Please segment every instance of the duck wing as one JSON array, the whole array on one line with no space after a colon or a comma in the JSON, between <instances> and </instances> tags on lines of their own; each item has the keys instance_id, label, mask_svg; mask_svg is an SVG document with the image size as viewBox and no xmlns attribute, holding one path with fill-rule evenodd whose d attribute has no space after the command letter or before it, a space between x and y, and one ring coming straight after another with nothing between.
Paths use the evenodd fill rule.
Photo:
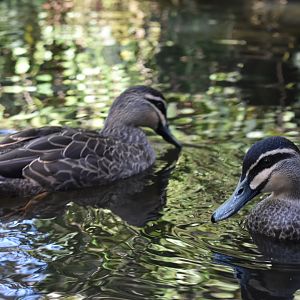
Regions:
<instances>
[{"instance_id":1,"label":"duck wing","mask_svg":"<svg viewBox=\"0 0 300 300\"><path fill-rule=\"evenodd\" d=\"M22 169L35 159L39 158L42 154L54 151L59 151L67 146L71 141L70 135L77 131L74 129L70 129L59 127L45 127L37 129L29 129L7 136L0 144L0 176L12 178L23 178Z\"/></svg>"},{"instance_id":2,"label":"duck wing","mask_svg":"<svg viewBox=\"0 0 300 300\"><path fill-rule=\"evenodd\" d=\"M149 153L144 149L144 145L140 144L127 144L113 138L100 135L101 134L82 131L78 131L74 133L62 134L48 138L49 142L52 146L57 144L61 145L66 141L67 145L51 149L39 154L39 157L35 159L23 169L23 176L37 182L46 189L51 190L63 190L72 189L84 186L89 186L99 184L106 184L121 178L125 178L138 173L146 169L153 163L153 159ZM36 150L37 146L34 141L29 147ZM62 135L67 140L59 140Z\"/></svg>"},{"instance_id":3,"label":"duck wing","mask_svg":"<svg viewBox=\"0 0 300 300\"><path fill-rule=\"evenodd\" d=\"M32 128L24 130L5 136L0 143L0 154L8 152L12 150L20 147L24 145L29 141L45 136L47 136L51 134L58 133L64 130L64 128L59 126L44 126L46 127L36 128Z\"/></svg>"}]
</instances>

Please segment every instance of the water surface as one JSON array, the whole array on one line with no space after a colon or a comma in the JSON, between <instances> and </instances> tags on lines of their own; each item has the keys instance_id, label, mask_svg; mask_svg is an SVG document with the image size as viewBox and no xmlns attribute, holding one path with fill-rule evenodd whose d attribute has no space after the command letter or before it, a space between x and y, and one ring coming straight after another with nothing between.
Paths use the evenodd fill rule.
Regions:
<instances>
[{"instance_id":1,"label":"water surface","mask_svg":"<svg viewBox=\"0 0 300 300\"><path fill-rule=\"evenodd\" d=\"M148 84L161 90L168 100L171 129L184 146L181 155L149 131L149 135L158 156L157 164L147 173L104 188L96 188L75 192L58 193L34 200L23 210L26 201L1 198L0 255L0 297L7 299L85 299L300 299L300 263L298 245L275 244L258 237L251 237L241 224L249 207L230 220L215 225L210 223L210 215L231 193L238 178L242 157L250 145L261 137L278 134L300 143L299 132L300 109L298 80L300 63L299 40L300 4L296 1L210 1L141 1L95 0L83 1L5 0L0 2L0 112L2 132L46 125L63 125L97 129L101 127L112 100L127 87L137 84Z\"/></svg>"}]
</instances>

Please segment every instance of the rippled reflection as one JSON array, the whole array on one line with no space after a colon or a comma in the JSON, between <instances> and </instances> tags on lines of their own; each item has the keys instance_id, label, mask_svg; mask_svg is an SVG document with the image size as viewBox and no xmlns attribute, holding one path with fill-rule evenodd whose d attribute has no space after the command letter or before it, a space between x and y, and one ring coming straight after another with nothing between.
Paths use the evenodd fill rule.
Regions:
<instances>
[{"instance_id":1,"label":"rippled reflection","mask_svg":"<svg viewBox=\"0 0 300 300\"><path fill-rule=\"evenodd\" d=\"M260 264L253 264L245 265L235 257L226 254L214 253L213 257L215 262L224 265L232 267L235 273L237 279L241 287L241 295L242 299L294 299L294 294L300 287L300 274L299 267L300 261L299 250L300 244L289 242L279 242L260 236L253 236L254 241L262 255Z\"/></svg>"},{"instance_id":2,"label":"rippled reflection","mask_svg":"<svg viewBox=\"0 0 300 300\"><path fill-rule=\"evenodd\" d=\"M170 175L178 158L179 150L175 149L170 149L160 157L162 167L155 171L149 170L145 173L116 183L109 186L90 188L75 191L44 194L29 200L25 199L21 203L19 199L8 199L1 205L3 227L0 233L2 237L0 251L4 248L1 261L5 269L2 295L10 295L16 297L39 294L39 288L30 288L31 283L44 282L53 286L57 286L57 272L65 272L60 276L62 287L68 291L71 287L79 292L82 288L81 277L91 276L98 281L102 277L101 273L114 270L114 263L110 260L106 262L101 257L108 245L103 248L100 244L107 240L108 244L112 243L115 235L121 239L117 241L122 244L122 227L127 224L140 227L160 217L162 208L166 203L166 191ZM50 221L28 221L33 218L48 219ZM60 261L59 268L56 272L56 260ZM126 253L120 248L115 254ZM55 226L49 230L45 229L51 224ZM49 218L57 218L52 223ZM122 225L121 219L127 222ZM82 252L82 247L86 249L85 253ZM68 204L73 205L68 210ZM73 246L74 242L79 248ZM82 263L77 263L79 258ZM120 225L116 226L117 221Z\"/></svg>"},{"instance_id":3,"label":"rippled reflection","mask_svg":"<svg viewBox=\"0 0 300 300\"><path fill-rule=\"evenodd\" d=\"M152 220L156 220L159 216L161 210L166 202L166 192L170 174L174 168L180 152L177 148L173 149L169 149L160 159L167 164L155 172L151 169L141 174L122 180L116 182L110 185L87 188L71 191L51 193L43 193L35 197L28 199L11 198L3 199L1 209L2 210L1 217L3 222L10 221L14 219L45 218L52 218L58 215L63 215L67 209L68 204L72 202L79 206L88 207L103 208L108 209L131 225L140 227Z\"/></svg>"},{"instance_id":4,"label":"rippled reflection","mask_svg":"<svg viewBox=\"0 0 300 300\"><path fill-rule=\"evenodd\" d=\"M0 235L1 246L0 247L0 268L1 272L0 287L0 295L4 298L10 297L14 298L28 296L26 295L36 294L38 290L33 284L45 279L47 275L44 272L47 267L47 263L42 259L35 257L31 251L35 251L39 243L44 238L41 236L37 236L37 230L33 223L29 221L25 221L23 222L14 222L1 226Z\"/></svg>"},{"instance_id":5,"label":"rippled reflection","mask_svg":"<svg viewBox=\"0 0 300 300\"><path fill-rule=\"evenodd\" d=\"M33 199L1 199L0 254L0 298L32 297L30 299L62 297L112 299L238 299L250 297L257 299L298 297L298 248L275 245L267 246L249 235L240 224L247 213L247 208L232 219L217 225L210 224L210 213L228 197L234 187L244 153L253 141L264 136L278 134L287 136L299 143L299 29L300 5L297 1L239 0L166 1L72 0L5 0L0 2L0 101L1 135L13 130L46 125L63 125L97 129L101 127L112 100L129 85L148 84L162 90L169 104L168 113L172 131L185 146L179 158L156 137L149 134L159 158L152 171L109 187L46 195ZM292 263L280 258L292 258Z\"/></svg>"}]
</instances>

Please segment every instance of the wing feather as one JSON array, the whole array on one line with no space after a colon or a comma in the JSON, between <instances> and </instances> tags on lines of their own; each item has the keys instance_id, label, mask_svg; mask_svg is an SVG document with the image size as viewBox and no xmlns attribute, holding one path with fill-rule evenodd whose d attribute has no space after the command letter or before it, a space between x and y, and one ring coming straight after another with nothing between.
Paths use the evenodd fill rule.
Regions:
<instances>
[{"instance_id":1,"label":"wing feather","mask_svg":"<svg viewBox=\"0 0 300 300\"><path fill-rule=\"evenodd\" d=\"M58 126L45 126L47 127L37 128L33 128L25 130L20 131L6 136L0 143L0 148L4 148L8 146L10 146L10 147L14 144L18 144L27 141L51 134L60 132L64 129L63 128Z\"/></svg>"},{"instance_id":2,"label":"wing feather","mask_svg":"<svg viewBox=\"0 0 300 300\"><path fill-rule=\"evenodd\" d=\"M148 152L139 144L129 144L123 143L116 139L102 135L95 132L65 128L44 129L43 133L50 133L42 136L42 131L29 131L26 133L19 133L14 139L22 138L27 139L26 143L19 148L0 155L0 175L7 177L24 177L33 180L48 190L58 190L74 188L108 183L120 178L124 178L138 173L144 170L153 163L154 158L149 156Z\"/></svg>"}]
</instances>

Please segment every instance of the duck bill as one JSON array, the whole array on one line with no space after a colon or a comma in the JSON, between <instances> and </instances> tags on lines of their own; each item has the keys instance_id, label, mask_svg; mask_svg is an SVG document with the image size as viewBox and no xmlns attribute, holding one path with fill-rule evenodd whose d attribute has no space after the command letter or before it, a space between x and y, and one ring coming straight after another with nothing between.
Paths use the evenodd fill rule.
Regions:
<instances>
[{"instance_id":1,"label":"duck bill","mask_svg":"<svg viewBox=\"0 0 300 300\"><path fill-rule=\"evenodd\" d=\"M213 214L210 220L214 223L226 219L230 217L236 213L249 201L256 196L259 192L256 190L251 189L247 179L247 176L244 180L239 182L234 192L231 197L218 208Z\"/></svg>"},{"instance_id":2,"label":"duck bill","mask_svg":"<svg viewBox=\"0 0 300 300\"><path fill-rule=\"evenodd\" d=\"M163 139L169 143L173 144L176 147L180 149L182 146L171 133L169 128L167 124L163 125L161 123L156 132L163 137Z\"/></svg>"}]
</instances>

